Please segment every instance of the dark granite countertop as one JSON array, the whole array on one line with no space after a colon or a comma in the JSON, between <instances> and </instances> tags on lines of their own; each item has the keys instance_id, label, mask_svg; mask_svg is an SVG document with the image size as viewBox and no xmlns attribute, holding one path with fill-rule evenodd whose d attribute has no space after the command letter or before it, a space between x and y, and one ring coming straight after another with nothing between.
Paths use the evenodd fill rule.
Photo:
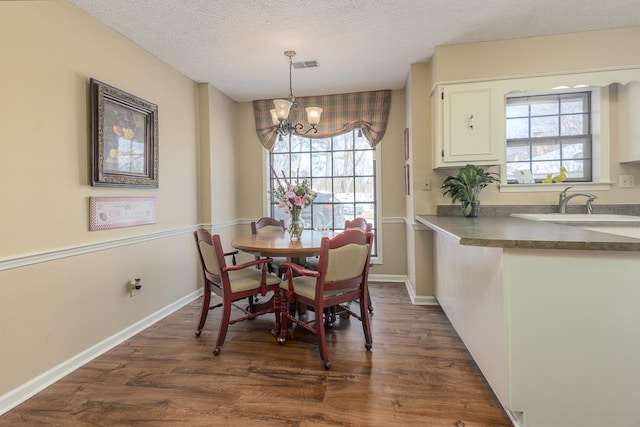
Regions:
<instances>
[{"instance_id":1,"label":"dark granite countertop","mask_svg":"<svg viewBox=\"0 0 640 427\"><path fill-rule=\"evenodd\" d=\"M415 220L435 231L448 235L458 240L461 245L491 247L541 249L601 250L610 251L640 251L640 239L587 230L579 227L530 220L505 216L491 216L472 218L455 216L418 215Z\"/></svg>"}]
</instances>

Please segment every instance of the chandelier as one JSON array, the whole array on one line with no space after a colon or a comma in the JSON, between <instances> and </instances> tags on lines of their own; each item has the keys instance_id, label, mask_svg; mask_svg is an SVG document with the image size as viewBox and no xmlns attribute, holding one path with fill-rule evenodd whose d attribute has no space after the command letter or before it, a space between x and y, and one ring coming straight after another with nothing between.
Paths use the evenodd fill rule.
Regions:
<instances>
[{"instance_id":1,"label":"chandelier","mask_svg":"<svg viewBox=\"0 0 640 427\"><path fill-rule=\"evenodd\" d=\"M317 134L317 128L323 109L319 107L309 107L305 108L310 128L303 132L304 125L299 122L301 117L300 105L296 101L292 91L292 58L297 52L288 50L283 53L289 58L289 94L288 99L277 99L273 100L275 108L270 110L273 124L277 127L277 132L281 138L288 134L292 134L305 135L312 131Z\"/></svg>"}]
</instances>

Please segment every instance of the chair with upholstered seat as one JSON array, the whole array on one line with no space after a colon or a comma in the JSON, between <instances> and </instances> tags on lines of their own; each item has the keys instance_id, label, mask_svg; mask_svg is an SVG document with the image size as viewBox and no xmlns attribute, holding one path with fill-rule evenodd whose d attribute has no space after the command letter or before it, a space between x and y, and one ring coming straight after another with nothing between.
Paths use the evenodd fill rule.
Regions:
<instances>
[{"instance_id":1,"label":"chair with upholstered seat","mask_svg":"<svg viewBox=\"0 0 640 427\"><path fill-rule=\"evenodd\" d=\"M224 253L219 235L213 235L203 229L198 229L194 233L203 274L204 283L203 302L200 320L195 335L200 336L205 324L209 310L222 306L219 330L214 351L215 356L219 354L224 343L229 325L242 321L251 319L270 313L274 313L275 319L275 326L271 332L275 337L280 329L279 300L280 278L267 272L270 258L264 258L237 265L227 266ZM257 295L264 295L270 291L274 293L274 306L259 310L253 310L253 298ZM213 306L209 306L212 292L222 298L223 302ZM249 307L242 308L233 303L246 297L249 301ZM231 319L232 306L242 310L243 314L238 317ZM253 266L263 266L259 271Z\"/></svg>"},{"instance_id":2,"label":"chair with upholstered seat","mask_svg":"<svg viewBox=\"0 0 640 427\"><path fill-rule=\"evenodd\" d=\"M263 217L258 220L251 222L251 228L252 234L275 233L281 233L285 231L285 227L284 220L280 220L270 217ZM286 273L286 269L280 268L280 264L288 260L284 257L271 257L272 261L269 265L269 271L277 274L280 278ZM261 259L257 254L255 259Z\"/></svg>"},{"instance_id":3,"label":"chair with upholstered seat","mask_svg":"<svg viewBox=\"0 0 640 427\"><path fill-rule=\"evenodd\" d=\"M359 217L352 220L346 220L344 225L345 230L357 230L363 233L372 232L372 224L367 222L365 218ZM307 260L306 267L311 270L317 270L318 261L317 258L312 260ZM373 313L373 307L370 294L368 294L368 309L370 313ZM329 320L329 324L333 323L335 319L335 310Z\"/></svg>"},{"instance_id":4,"label":"chair with upholstered seat","mask_svg":"<svg viewBox=\"0 0 640 427\"><path fill-rule=\"evenodd\" d=\"M282 283L283 295L281 306L282 325L279 342L284 345L288 332L289 321L317 335L320 354L326 368L330 367L326 340L324 315L328 315L325 309L338 306L345 312L361 321L365 337L365 348L370 351L372 344L372 339L369 315L365 302L368 297L368 276L371 248L373 236L372 232L364 233L354 230L347 230L332 238L326 237L322 239L317 271L307 269L302 266L287 262L282 265L288 269L287 281ZM287 305L292 302L303 303L314 312L314 319L304 320L289 312ZM354 312L344 303L359 301L359 313Z\"/></svg>"}]
</instances>

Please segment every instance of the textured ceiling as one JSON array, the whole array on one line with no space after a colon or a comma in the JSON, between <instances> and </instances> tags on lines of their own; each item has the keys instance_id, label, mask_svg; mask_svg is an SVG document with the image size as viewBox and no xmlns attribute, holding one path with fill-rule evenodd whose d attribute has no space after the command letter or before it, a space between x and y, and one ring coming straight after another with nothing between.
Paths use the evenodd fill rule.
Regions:
<instances>
[{"instance_id":1,"label":"textured ceiling","mask_svg":"<svg viewBox=\"0 0 640 427\"><path fill-rule=\"evenodd\" d=\"M640 26L640 0L315 0L283 0L275 1L253 0L68 0L197 82L207 82L237 101L282 97L288 94L288 60L282 52L295 49L294 61L318 60L319 68L293 69L293 93L300 96L402 88L411 63L429 60L437 45L505 39L623 27Z\"/></svg>"}]
</instances>

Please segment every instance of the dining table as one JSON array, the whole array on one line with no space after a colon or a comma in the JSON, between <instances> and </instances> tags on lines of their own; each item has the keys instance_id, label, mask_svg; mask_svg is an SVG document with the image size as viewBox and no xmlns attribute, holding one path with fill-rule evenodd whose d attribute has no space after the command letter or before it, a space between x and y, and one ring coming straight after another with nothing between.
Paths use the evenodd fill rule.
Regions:
<instances>
[{"instance_id":1,"label":"dining table","mask_svg":"<svg viewBox=\"0 0 640 427\"><path fill-rule=\"evenodd\" d=\"M307 257L318 256L320 253L322 237L327 237L331 238L335 237L338 233L332 231L304 230L299 241L291 241L290 236L288 232L280 232L239 235L232 240L231 244L234 248L245 252L264 257L285 257L293 262L305 264L300 261Z\"/></svg>"},{"instance_id":2,"label":"dining table","mask_svg":"<svg viewBox=\"0 0 640 427\"><path fill-rule=\"evenodd\" d=\"M340 232L325 230L304 230L299 241L291 241L288 231L281 232L250 234L242 234L232 239L231 246L238 250L262 257L286 257L288 261L301 265L305 265L307 257L314 257L319 255L321 250L321 242L324 237L333 238ZM263 308L273 303L272 296L255 302L256 307ZM297 308L303 313L306 311L306 307L301 306Z\"/></svg>"}]
</instances>

